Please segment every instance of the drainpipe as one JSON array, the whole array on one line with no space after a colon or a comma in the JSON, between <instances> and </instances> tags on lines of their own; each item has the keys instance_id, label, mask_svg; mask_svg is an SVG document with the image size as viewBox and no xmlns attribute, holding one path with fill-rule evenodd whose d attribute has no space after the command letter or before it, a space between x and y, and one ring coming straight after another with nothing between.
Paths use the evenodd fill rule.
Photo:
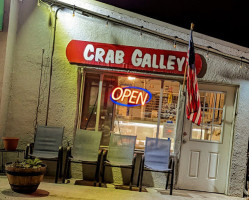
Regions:
<instances>
[{"instance_id":1,"label":"drainpipe","mask_svg":"<svg viewBox=\"0 0 249 200\"><path fill-rule=\"evenodd\" d=\"M50 102L51 86L52 77L53 67L53 58L55 46L55 41L56 31L57 19L57 15L59 10L63 8L59 7L55 12L54 30L53 38L52 49L50 63L50 73L49 84L48 93L47 106L46 119L45 124L47 127L48 119L49 112Z\"/></svg>"},{"instance_id":2,"label":"drainpipe","mask_svg":"<svg viewBox=\"0 0 249 200\"><path fill-rule=\"evenodd\" d=\"M7 37L6 52L4 67L3 79L2 88L1 100L0 109L0 136L6 136L6 129L8 114L9 103L10 97L11 81L12 77L13 65L13 58L16 40L17 31L18 27L19 2L19 1L15 0L11 0L9 14L9 21L8 32Z\"/></svg>"}]
</instances>

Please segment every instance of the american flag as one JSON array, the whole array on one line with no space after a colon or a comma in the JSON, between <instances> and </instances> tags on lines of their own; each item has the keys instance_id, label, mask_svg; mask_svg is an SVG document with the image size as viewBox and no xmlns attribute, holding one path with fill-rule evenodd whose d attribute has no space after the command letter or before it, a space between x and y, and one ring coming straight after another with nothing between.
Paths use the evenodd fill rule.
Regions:
<instances>
[{"instance_id":1,"label":"american flag","mask_svg":"<svg viewBox=\"0 0 249 200\"><path fill-rule=\"evenodd\" d=\"M186 104L186 111L187 119L198 125L200 125L201 121L201 108L200 95L198 87L195 64L195 56L193 38L192 34L193 30L191 27L189 44L187 56L187 85Z\"/></svg>"}]
</instances>

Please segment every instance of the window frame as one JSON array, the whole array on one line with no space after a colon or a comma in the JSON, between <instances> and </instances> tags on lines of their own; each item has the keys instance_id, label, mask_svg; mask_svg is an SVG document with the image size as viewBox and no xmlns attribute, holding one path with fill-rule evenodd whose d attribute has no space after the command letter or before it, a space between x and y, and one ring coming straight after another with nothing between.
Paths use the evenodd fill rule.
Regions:
<instances>
[{"instance_id":1,"label":"window frame","mask_svg":"<svg viewBox=\"0 0 249 200\"><path fill-rule=\"evenodd\" d=\"M87 76L88 73L93 74L98 74L102 79L100 77L99 84L99 93L101 90L101 95L99 96L102 96L102 93L104 77L109 75L112 73L106 72L102 72L104 71L98 72L97 72L91 69L87 68L85 68L84 72L84 76ZM174 81L179 83L179 93L180 95L180 87L181 83L179 80L171 79L170 78L164 79L157 77L152 76L150 77L145 76L141 76L135 73L131 75L134 76L138 78L143 78L147 79L148 78L163 81ZM98 121L97 118L99 119L101 117L97 114L100 112L100 107L98 110L97 108L96 122ZM123 76L127 77L130 75L124 74L114 73L118 76ZM101 101L101 97L97 102L97 107L98 107ZM113 133L114 122L110 132ZM82 91L84 94L85 88L85 83ZM178 116L178 102L177 105L177 112L176 117ZM159 120L161 120L161 115L162 114L158 115ZM95 130L100 128L99 127L99 126L95 126ZM174 142L175 143L176 132L175 131ZM82 107L84 103L85 103L83 99L82 103ZM159 130L161 125L162 124L159 124ZM179 95L178 96L178 100L179 102ZM82 123L82 118L80 120ZM102 82L100 85L101 80ZM163 86L164 88L164 83ZM175 145L174 143L173 146ZM158 128L157 126L156 128ZM99 125L99 122L98 123Z\"/></svg>"},{"instance_id":2,"label":"window frame","mask_svg":"<svg viewBox=\"0 0 249 200\"><path fill-rule=\"evenodd\" d=\"M205 107L205 102L206 98L205 98L203 103L204 107L202 107L202 110L208 109L212 109L213 111L212 115L213 114L211 126L209 125L211 124L203 123L201 122L201 136L202 138L202 133L203 127L207 127L210 126L211 128L211 133L210 140L199 139L193 139L192 136L193 127L193 123L191 123L191 132L189 135L189 140L192 141L198 142L215 143L221 144L223 143L224 127L224 119L226 110L226 106L225 101L226 103L227 92L225 91L206 90L199 90L200 94L201 92L205 92L206 95L207 91L209 93L213 93L217 94L215 96L214 103L214 107ZM223 109L219 108L215 108L216 104L216 100L217 96L218 93L223 94L225 95L224 100L224 102ZM221 132L220 141L211 140L212 139L213 131L212 133L213 127L221 127ZM222 110L223 113L222 114L221 125L216 125L213 123L214 121L215 110ZM202 119L204 119L205 112L202 112Z\"/></svg>"}]
</instances>

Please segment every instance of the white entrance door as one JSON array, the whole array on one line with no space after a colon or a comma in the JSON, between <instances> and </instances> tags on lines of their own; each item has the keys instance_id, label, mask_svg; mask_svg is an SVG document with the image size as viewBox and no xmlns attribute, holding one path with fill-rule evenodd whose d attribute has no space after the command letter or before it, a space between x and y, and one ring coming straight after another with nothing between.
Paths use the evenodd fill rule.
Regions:
<instances>
[{"instance_id":1,"label":"white entrance door","mask_svg":"<svg viewBox=\"0 0 249 200\"><path fill-rule=\"evenodd\" d=\"M184 189L222 193L226 193L226 187L230 163L230 158L232 134L232 130L234 114L235 95L236 89L234 87L207 85L199 85L201 95L202 109L202 122L201 126L196 126L186 119L184 119L183 143L182 144L180 160L179 173L177 184L179 189Z\"/></svg>"}]
</instances>

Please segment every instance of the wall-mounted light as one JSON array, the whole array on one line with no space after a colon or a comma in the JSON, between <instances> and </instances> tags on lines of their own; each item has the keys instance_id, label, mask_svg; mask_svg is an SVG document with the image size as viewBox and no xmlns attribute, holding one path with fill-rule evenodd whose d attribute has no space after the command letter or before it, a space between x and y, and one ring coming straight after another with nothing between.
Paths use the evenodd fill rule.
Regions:
<instances>
[{"instance_id":1,"label":"wall-mounted light","mask_svg":"<svg viewBox=\"0 0 249 200\"><path fill-rule=\"evenodd\" d=\"M177 36L175 36L175 39L173 43L173 46L175 49L177 44L176 41Z\"/></svg>"},{"instance_id":2,"label":"wall-mounted light","mask_svg":"<svg viewBox=\"0 0 249 200\"><path fill-rule=\"evenodd\" d=\"M206 55L206 58L210 57L209 56L209 45L208 47Z\"/></svg>"},{"instance_id":3,"label":"wall-mounted light","mask_svg":"<svg viewBox=\"0 0 249 200\"><path fill-rule=\"evenodd\" d=\"M110 16L108 14L106 22L106 26L108 26L109 22L109 18Z\"/></svg>"},{"instance_id":4,"label":"wall-mounted light","mask_svg":"<svg viewBox=\"0 0 249 200\"><path fill-rule=\"evenodd\" d=\"M75 15L75 5L73 5L73 18Z\"/></svg>"},{"instance_id":5,"label":"wall-mounted light","mask_svg":"<svg viewBox=\"0 0 249 200\"><path fill-rule=\"evenodd\" d=\"M143 26L141 26L140 33L140 37L142 37L143 31L142 33Z\"/></svg>"},{"instance_id":6,"label":"wall-mounted light","mask_svg":"<svg viewBox=\"0 0 249 200\"><path fill-rule=\"evenodd\" d=\"M243 68L243 64L242 61L243 57L240 57L241 61L240 62L240 68L242 69Z\"/></svg>"}]
</instances>

